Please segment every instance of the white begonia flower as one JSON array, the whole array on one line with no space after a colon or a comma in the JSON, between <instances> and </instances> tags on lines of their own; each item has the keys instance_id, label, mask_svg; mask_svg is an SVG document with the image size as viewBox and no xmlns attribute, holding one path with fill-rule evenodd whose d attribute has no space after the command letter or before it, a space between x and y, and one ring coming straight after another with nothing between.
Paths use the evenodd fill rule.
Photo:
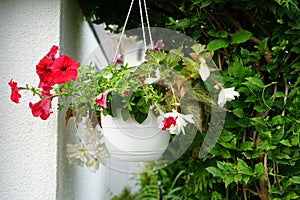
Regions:
<instances>
[{"instance_id":1,"label":"white begonia flower","mask_svg":"<svg viewBox=\"0 0 300 200\"><path fill-rule=\"evenodd\" d=\"M177 135L181 133L185 134L185 129L183 129L187 126L187 122L194 124L194 122L192 118L192 115L184 115L179 113L175 110L172 110L174 111L167 113L163 113L160 109L160 115L157 119L159 125L158 127L163 130L167 130L170 131L171 134L173 134ZM172 120L175 120L175 124L169 124L167 119L169 118L172 118Z\"/></svg>"},{"instance_id":2,"label":"white begonia flower","mask_svg":"<svg viewBox=\"0 0 300 200\"><path fill-rule=\"evenodd\" d=\"M199 73L201 77L202 80L204 81L208 80L207 79L210 75L210 71L207 64L206 65L206 61L205 59L201 57L200 60L201 64L200 65Z\"/></svg>"},{"instance_id":3,"label":"white begonia flower","mask_svg":"<svg viewBox=\"0 0 300 200\"><path fill-rule=\"evenodd\" d=\"M226 102L231 101L235 99L235 95L237 97L239 97L239 93L236 91L234 91L235 88L233 87L231 88L225 88L220 91L218 98L218 102L217 102L220 107L223 107L224 106Z\"/></svg>"},{"instance_id":4,"label":"white begonia flower","mask_svg":"<svg viewBox=\"0 0 300 200\"><path fill-rule=\"evenodd\" d=\"M210 71L207 64L205 63L201 63L200 66L199 73L201 77L202 80L204 81L208 80L207 79L210 75Z\"/></svg>"}]
</instances>

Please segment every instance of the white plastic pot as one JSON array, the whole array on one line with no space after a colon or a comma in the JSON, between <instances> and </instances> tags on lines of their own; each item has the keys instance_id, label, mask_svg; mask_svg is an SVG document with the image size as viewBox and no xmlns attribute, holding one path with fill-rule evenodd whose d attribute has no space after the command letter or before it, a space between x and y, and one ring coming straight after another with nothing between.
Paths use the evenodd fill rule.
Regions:
<instances>
[{"instance_id":1,"label":"white plastic pot","mask_svg":"<svg viewBox=\"0 0 300 200\"><path fill-rule=\"evenodd\" d=\"M163 131L159 129L157 124L156 117L152 112L149 112L147 119L141 124L140 124L131 118L125 121L124 122L122 118L119 114L115 119L110 116L102 116L101 118L104 138L105 144L111 158L113 158L117 160L135 162L140 162L153 161L158 160L165 151L168 146L170 135L168 131Z\"/></svg>"}]
</instances>

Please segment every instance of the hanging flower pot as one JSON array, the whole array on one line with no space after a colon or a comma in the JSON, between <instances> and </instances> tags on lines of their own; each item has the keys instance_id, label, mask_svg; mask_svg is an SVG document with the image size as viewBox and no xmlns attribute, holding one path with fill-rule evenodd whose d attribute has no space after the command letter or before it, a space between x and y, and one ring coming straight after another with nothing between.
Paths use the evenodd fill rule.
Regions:
<instances>
[{"instance_id":1,"label":"hanging flower pot","mask_svg":"<svg viewBox=\"0 0 300 200\"><path fill-rule=\"evenodd\" d=\"M211 54L205 50L205 46L198 44L191 46L189 55L185 55L180 48L168 51L163 50L162 40L152 49L148 49L145 56L145 61L137 66L129 66L116 59L101 70L97 70L91 65L82 67L75 61L64 55L56 56L58 47L53 46L36 67L40 82L37 87L19 87L17 83L12 80L8 83L11 89L11 100L18 104L21 97L20 90L29 90L40 100L35 103L30 103L29 106L34 116L45 120L51 116L52 110L52 99L58 97L62 100L59 109L67 108L66 122L74 116L76 125L83 123L83 130L77 130L78 144L69 144L67 150L68 158L74 163L88 166L94 173L98 168L100 163L106 155L105 146L108 151L110 158L117 160L138 162L159 160L162 156L168 155L173 156L174 151L182 143L177 140L187 140L191 134L189 127L194 127L201 131L201 121L198 107L200 102L205 105L222 108L227 101L233 100L240 94L232 88L226 88L212 76L216 70L210 66ZM210 89L217 92L216 98L211 98L210 94L206 92L202 84L208 81L215 86ZM165 152L168 146L171 152ZM100 130L99 121L103 129ZM70 104L69 98L73 98ZM173 150L171 145L174 141ZM175 136L170 138L170 134Z\"/></svg>"},{"instance_id":2,"label":"hanging flower pot","mask_svg":"<svg viewBox=\"0 0 300 200\"><path fill-rule=\"evenodd\" d=\"M170 135L168 131L163 131L159 129L156 120L156 116L151 112L149 112L148 116L144 122L140 124L131 118L125 121L119 116L114 118L110 116L101 116L102 126L103 130L102 131L104 137L104 141L110 157L117 160L126 161L151 161L158 160L162 155L165 151L168 146Z\"/></svg>"}]
</instances>

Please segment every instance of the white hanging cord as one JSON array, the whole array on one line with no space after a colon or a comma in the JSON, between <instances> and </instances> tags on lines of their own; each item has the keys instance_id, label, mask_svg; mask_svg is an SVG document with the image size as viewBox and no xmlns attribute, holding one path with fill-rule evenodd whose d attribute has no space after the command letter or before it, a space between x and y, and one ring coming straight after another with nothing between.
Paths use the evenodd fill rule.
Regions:
<instances>
[{"instance_id":1,"label":"white hanging cord","mask_svg":"<svg viewBox=\"0 0 300 200\"><path fill-rule=\"evenodd\" d=\"M143 18L143 15L141 3L141 0L139 0L139 4L140 14L142 26L143 39L144 41L145 51L147 48L146 40L145 31Z\"/></svg>"},{"instance_id":2,"label":"white hanging cord","mask_svg":"<svg viewBox=\"0 0 300 200\"><path fill-rule=\"evenodd\" d=\"M129 18L130 14L134 1L135 0L132 0L130 5L129 9L124 25L123 29L121 33L120 37L116 50L115 55L113 59L116 59L117 57L121 42L122 38L124 34L125 29Z\"/></svg>"},{"instance_id":3,"label":"white hanging cord","mask_svg":"<svg viewBox=\"0 0 300 200\"><path fill-rule=\"evenodd\" d=\"M146 3L146 0L144 0L144 6L146 18L148 29L149 36L150 42L150 47L152 50L153 46L153 42L151 33L149 20L148 15Z\"/></svg>"}]
</instances>

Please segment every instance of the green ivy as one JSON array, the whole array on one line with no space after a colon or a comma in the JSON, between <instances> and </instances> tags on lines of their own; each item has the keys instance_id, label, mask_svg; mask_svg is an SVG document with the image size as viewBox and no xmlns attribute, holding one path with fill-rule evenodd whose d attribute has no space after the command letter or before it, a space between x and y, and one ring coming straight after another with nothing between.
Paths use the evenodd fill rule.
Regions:
<instances>
[{"instance_id":1,"label":"green ivy","mask_svg":"<svg viewBox=\"0 0 300 200\"><path fill-rule=\"evenodd\" d=\"M199 150L206 132L198 134L188 151L178 160L165 168L152 173L148 179L141 178L141 190L139 194L150 195L149 199L158 199L160 186L164 189L164 195L169 199L180 197L180 199L231 199L261 199L265 200L300 199L300 158L299 153L300 111L300 19L299 0L271 0L267 1L255 0L186 0L182 1L154 0L149 5L150 20L153 26L160 26L180 31L190 36L200 43L207 44L207 49L214 51L214 60L221 72L225 87L234 87L240 94L239 98L227 104L227 113L223 131L217 143L207 156L203 158L198 158ZM201 127L207 128L209 113L200 117ZM111 15L101 16L101 8L97 7L96 18L105 21ZM170 56L165 62L170 66L178 58ZM152 60L158 64L164 58L164 54ZM132 21L131 27L138 27L140 22ZM188 67L189 59L183 61ZM130 1L122 1L128 6ZM197 76L195 72L191 77Z\"/></svg>"}]
</instances>

